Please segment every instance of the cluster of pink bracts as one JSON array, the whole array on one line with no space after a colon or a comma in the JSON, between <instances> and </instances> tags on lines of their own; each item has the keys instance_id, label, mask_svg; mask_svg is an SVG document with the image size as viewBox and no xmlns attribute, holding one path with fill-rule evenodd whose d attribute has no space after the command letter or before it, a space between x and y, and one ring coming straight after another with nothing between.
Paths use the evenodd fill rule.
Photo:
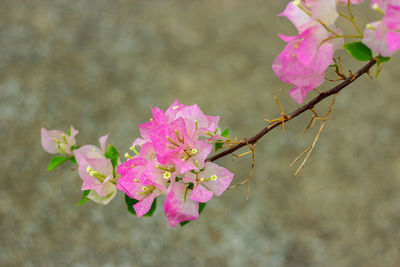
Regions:
<instances>
[{"instance_id":1,"label":"cluster of pink bracts","mask_svg":"<svg viewBox=\"0 0 400 267\"><path fill-rule=\"evenodd\" d=\"M341 29L336 28L335 23L339 15L337 11L337 4L348 4L348 0L296 0L290 2L280 16L285 16L293 23L300 34L293 36L279 35L281 39L288 43L282 52L278 55L273 64L273 69L279 79L286 83L295 85L290 92L291 97L298 103L303 103L307 93L323 83L326 70L332 62L334 51L343 47L344 39ZM371 7L385 15L382 20L367 25L363 37L362 42L370 48L376 56L380 55L386 57L391 55L400 49L400 0L371 0ZM351 0L351 4L359 4L365 0Z\"/></svg>"},{"instance_id":2,"label":"cluster of pink bracts","mask_svg":"<svg viewBox=\"0 0 400 267\"><path fill-rule=\"evenodd\" d=\"M219 117L204 115L197 105L188 106L181 104L176 100L165 112L157 107L152 109L153 116L150 121L140 126L141 138L136 139L130 149L136 154L131 157L127 152L125 156L128 160L118 166L115 173L111 160L105 156L107 135L99 138L100 148L89 144L75 149L75 136L79 132L72 127L69 134L55 130L42 129L42 145L48 153L60 153L74 156L79 167L79 174L83 181L81 190L91 190L87 197L98 203L107 204L115 195L118 189L137 202L133 207L138 217L145 215L150 209L155 198L165 194L164 211L171 228L182 222L195 220L199 215L199 203L207 203L214 195L219 196L226 190L231 183L234 175L226 169L210 162L206 162L207 156L211 153L214 143L223 141L227 138L222 136L218 125ZM139 153L135 147L140 147Z\"/></svg>"},{"instance_id":3,"label":"cluster of pink bracts","mask_svg":"<svg viewBox=\"0 0 400 267\"><path fill-rule=\"evenodd\" d=\"M175 101L165 112L156 107L152 109L153 118L140 126L141 138L136 139L131 148L135 155L126 154L127 161L123 163L119 162L118 152L111 146L106 150L107 135L99 139L100 147L90 145L76 146L75 137L79 132L71 126L68 134L59 131L42 129L42 145L47 152L55 154L60 153L68 156L55 159L55 166L68 159L78 164L80 176L83 180L82 189L86 198L105 205L115 196L117 189L125 193L129 198L138 217L149 213L156 198L165 194L164 211L171 228L182 222L195 220L199 215L199 205L210 200L213 195L220 196L232 182L233 174L224 168L206 160L215 143L220 144L225 141L218 126L219 117L204 115L197 105L186 106ZM273 70L283 82L295 85L290 92L291 97L299 103L303 103L307 93L323 83L326 71L333 60L334 51L343 46L345 37L340 29L336 28L335 23L338 17L337 4L359 4L365 0L308 0L296 0L290 2L281 16L287 17L296 27L299 33L295 36L279 35L288 44L273 62ZM363 37L359 31L363 43L369 47L376 56L388 57L400 49L400 0L371 0L371 7L384 15L383 19L367 25ZM346 17L354 23L353 18ZM139 153L136 147L140 147Z\"/></svg>"}]
</instances>

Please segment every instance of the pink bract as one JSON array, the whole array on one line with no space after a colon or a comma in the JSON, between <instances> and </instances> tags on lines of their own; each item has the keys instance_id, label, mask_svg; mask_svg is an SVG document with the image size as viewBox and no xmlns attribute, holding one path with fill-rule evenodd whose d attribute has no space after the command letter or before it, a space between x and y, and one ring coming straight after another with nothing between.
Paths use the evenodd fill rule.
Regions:
<instances>
[{"instance_id":1,"label":"pink bract","mask_svg":"<svg viewBox=\"0 0 400 267\"><path fill-rule=\"evenodd\" d=\"M189 172L185 174L184 182L193 182L194 186L193 190L190 196L192 200L200 202L206 202L210 200L213 194L216 196L220 196L229 186L233 179L234 174L230 172L226 169L217 165L216 163L206 162L203 172L195 173Z\"/></svg>"},{"instance_id":2,"label":"pink bract","mask_svg":"<svg viewBox=\"0 0 400 267\"><path fill-rule=\"evenodd\" d=\"M41 143L44 150L51 154L56 154L58 153L72 155L71 146L76 144L75 136L80 132L71 125L70 131L70 135L61 131L57 130L48 130L44 128L41 128Z\"/></svg>"},{"instance_id":3,"label":"pink bract","mask_svg":"<svg viewBox=\"0 0 400 267\"><path fill-rule=\"evenodd\" d=\"M299 35L292 36L279 35L283 40L288 43L284 50L278 55L273 64L272 67L279 79L286 83L295 85L290 92L291 97L300 104L304 102L305 97L308 92L321 85L324 80L324 74L328 67L332 61L334 50L341 47L343 40L342 38L328 39L334 35L327 31L325 25L339 34L341 31L335 28L334 23L338 16L335 0L322 0L318 1L306 1L305 3L293 1L288 4L285 10L280 16L286 16L296 27L299 31ZM308 15L303 9L309 8ZM301 9L298 5L302 5Z\"/></svg>"},{"instance_id":4,"label":"pink bract","mask_svg":"<svg viewBox=\"0 0 400 267\"><path fill-rule=\"evenodd\" d=\"M113 167L111 161L104 156L105 150L105 146L108 135L99 138L99 141L101 148L91 145L85 145L73 151L78 165L79 174L83 181L81 190L92 190L90 195L88 197L97 202L103 204L107 204L115 196L116 188L113 179Z\"/></svg>"},{"instance_id":5,"label":"pink bract","mask_svg":"<svg viewBox=\"0 0 400 267\"><path fill-rule=\"evenodd\" d=\"M187 189L187 185L179 182L175 182L170 185L169 192L166 198L164 205L164 211L170 226L173 227L180 223L184 221L192 221L196 219L199 215L198 211L199 203L190 199L191 189Z\"/></svg>"}]
</instances>

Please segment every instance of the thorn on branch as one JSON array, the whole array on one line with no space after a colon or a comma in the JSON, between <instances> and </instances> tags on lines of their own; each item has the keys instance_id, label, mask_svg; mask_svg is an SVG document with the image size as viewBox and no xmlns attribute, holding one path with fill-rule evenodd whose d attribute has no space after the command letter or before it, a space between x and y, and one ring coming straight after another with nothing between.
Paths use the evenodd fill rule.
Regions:
<instances>
[{"instance_id":1,"label":"thorn on branch","mask_svg":"<svg viewBox=\"0 0 400 267\"><path fill-rule=\"evenodd\" d=\"M268 122L270 124L269 127L271 127L277 124L277 123L281 123L282 125L283 133L285 133L285 127L284 122L289 119L288 118L285 114L283 109L281 105L278 97L274 96L273 96L277 103L280 109L281 113L281 117L276 119L271 120L265 119L264 120Z\"/></svg>"}]
</instances>

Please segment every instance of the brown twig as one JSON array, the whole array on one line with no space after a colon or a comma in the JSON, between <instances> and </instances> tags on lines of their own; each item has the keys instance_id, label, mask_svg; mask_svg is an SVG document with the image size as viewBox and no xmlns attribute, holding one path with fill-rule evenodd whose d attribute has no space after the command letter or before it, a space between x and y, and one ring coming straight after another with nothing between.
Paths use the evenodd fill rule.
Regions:
<instances>
[{"instance_id":1,"label":"brown twig","mask_svg":"<svg viewBox=\"0 0 400 267\"><path fill-rule=\"evenodd\" d=\"M247 183L247 192L246 199L248 200L250 192L250 181L254 170L255 162L255 149L256 143L255 143L251 145L249 144L247 139L245 137L244 139L245 141L248 146L250 151L249 152L252 153L252 159L251 168L248 177L244 180L237 184L233 185L228 188L229 190L237 188L237 187L246 183ZM247 154L249 153L247 152L245 153L244 153L241 155ZM235 156L238 157L240 156Z\"/></svg>"},{"instance_id":2,"label":"brown twig","mask_svg":"<svg viewBox=\"0 0 400 267\"><path fill-rule=\"evenodd\" d=\"M299 159L307 152L308 152L305 157L303 161L299 166L296 171L294 175L296 176L300 173L301 176L303 171L306 163L308 159L313 151L322 131L325 125L327 120L333 109L337 96L335 93L334 98L328 111L324 117L314 117L316 113L314 113L312 121L321 120L322 122L320 128L317 133L311 146L310 146L298 156L294 159L294 160L290 165L291 168L297 161Z\"/></svg>"},{"instance_id":3,"label":"brown twig","mask_svg":"<svg viewBox=\"0 0 400 267\"><path fill-rule=\"evenodd\" d=\"M313 99L288 115L286 117L284 120L276 122L264 128L255 135L247 140L247 142L243 142L243 141L236 145L213 156L208 158L207 161L212 162L225 156L230 154L248 144L255 144L260 139L264 136L270 131L280 125L284 121L288 121L298 116L306 111L311 109L317 104L326 98L332 95L336 94L356 80L364 74L368 72L377 62L375 59L372 59L363 67L352 76L347 78L341 83L331 89L327 91L323 92Z\"/></svg>"}]
</instances>

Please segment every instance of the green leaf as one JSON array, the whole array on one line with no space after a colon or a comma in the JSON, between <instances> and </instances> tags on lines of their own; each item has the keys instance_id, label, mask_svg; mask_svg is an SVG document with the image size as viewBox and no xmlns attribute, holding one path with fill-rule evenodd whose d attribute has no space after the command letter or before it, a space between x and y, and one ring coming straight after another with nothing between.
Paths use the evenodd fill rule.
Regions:
<instances>
[{"instance_id":1,"label":"green leaf","mask_svg":"<svg viewBox=\"0 0 400 267\"><path fill-rule=\"evenodd\" d=\"M344 47L348 53L356 59L360 61L367 61L372 59L372 53L371 49L367 47L367 46L360 42L351 42L353 43L348 43L344 45Z\"/></svg>"},{"instance_id":2,"label":"green leaf","mask_svg":"<svg viewBox=\"0 0 400 267\"><path fill-rule=\"evenodd\" d=\"M222 142L216 142L214 146L215 152L222 148L224 143ZM229 138L229 128L228 128L224 130L221 134L222 138L223 137Z\"/></svg>"},{"instance_id":3,"label":"green leaf","mask_svg":"<svg viewBox=\"0 0 400 267\"><path fill-rule=\"evenodd\" d=\"M378 64L381 63L387 62L391 60L391 58L389 57L378 56L377 58L378 60Z\"/></svg>"},{"instance_id":4,"label":"green leaf","mask_svg":"<svg viewBox=\"0 0 400 267\"><path fill-rule=\"evenodd\" d=\"M70 157L67 159L73 163L77 164L77 162L74 156Z\"/></svg>"},{"instance_id":5,"label":"green leaf","mask_svg":"<svg viewBox=\"0 0 400 267\"><path fill-rule=\"evenodd\" d=\"M114 176L114 178L116 174L115 172L118 162L119 153L118 152L115 147L110 144L107 151L105 153L105 157L111 160L112 166L113 166Z\"/></svg>"},{"instance_id":6,"label":"green leaf","mask_svg":"<svg viewBox=\"0 0 400 267\"><path fill-rule=\"evenodd\" d=\"M134 205L139 202L138 200L130 198L126 193L125 196L125 204L126 202L128 212L129 212L134 215L137 215L135 209L134 211L133 205ZM149 217L153 216L154 213L156 209L157 205L157 198L155 198L150 209L147 213L142 216L145 217Z\"/></svg>"},{"instance_id":7,"label":"green leaf","mask_svg":"<svg viewBox=\"0 0 400 267\"><path fill-rule=\"evenodd\" d=\"M81 145L77 146L73 145L70 147L71 151L75 150L81 147Z\"/></svg>"},{"instance_id":8,"label":"green leaf","mask_svg":"<svg viewBox=\"0 0 400 267\"><path fill-rule=\"evenodd\" d=\"M91 190L86 190L82 192L82 196L80 202L76 205L79 206L80 206L88 201L90 199L86 196L88 196Z\"/></svg>"},{"instance_id":9,"label":"green leaf","mask_svg":"<svg viewBox=\"0 0 400 267\"><path fill-rule=\"evenodd\" d=\"M71 136L71 128L68 128L67 133L67 135Z\"/></svg>"},{"instance_id":10,"label":"green leaf","mask_svg":"<svg viewBox=\"0 0 400 267\"><path fill-rule=\"evenodd\" d=\"M199 215L201 214L204 209L206 205L206 203L199 203ZM181 227L189 223L190 222L192 221L182 221L180 224Z\"/></svg>"},{"instance_id":11,"label":"green leaf","mask_svg":"<svg viewBox=\"0 0 400 267\"><path fill-rule=\"evenodd\" d=\"M152 217L156 209L157 205L157 198L155 198L149 211L144 215L142 216L147 217Z\"/></svg>"},{"instance_id":12,"label":"green leaf","mask_svg":"<svg viewBox=\"0 0 400 267\"><path fill-rule=\"evenodd\" d=\"M136 215L136 211L134 210L133 205L139 202L138 200L130 198L126 193L125 195L125 204L126 202L128 212L129 212L134 215Z\"/></svg>"},{"instance_id":13,"label":"green leaf","mask_svg":"<svg viewBox=\"0 0 400 267\"><path fill-rule=\"evenodd\" d=\"M50 161L48 165L47 171L50 171L54 169L63 163L68 160L68 158L63 156L54 156Z\"/></svg>"}]
</instances>

